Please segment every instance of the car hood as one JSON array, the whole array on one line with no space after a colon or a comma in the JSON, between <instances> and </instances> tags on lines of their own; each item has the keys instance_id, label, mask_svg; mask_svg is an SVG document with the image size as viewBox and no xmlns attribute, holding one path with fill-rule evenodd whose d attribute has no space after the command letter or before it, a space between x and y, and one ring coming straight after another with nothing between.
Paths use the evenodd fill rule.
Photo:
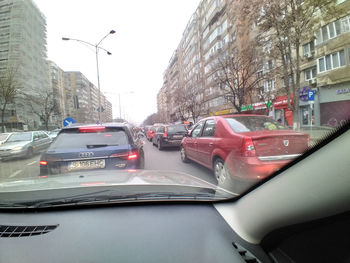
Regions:
<instances>
[{"instance_id":1,"label":"car hood","mask_svg":"<svg viewBox=\"0 0 350 263\"><path fill-rule=\"evenodd\" d=\"M220 196L224 199L236 197L236 195L215 185L188 174L174 171L140 170L124 170L122 171L99 171L79 172L68 174L61 174L57 176L41 177L34 179L27 179L14 181L8 180L0 182L0 202L16 202L32 200L45 200L51 198L63 198L70 196L85 195L91 193L107 191L111 190L115 193L126 195L145 193L160 193L169 192L177 194L186 193L211 193Z\"/></svg>"},{"instance_id":2,"label":"car hood","mask_svg":"<svg viewBox=\"0 0 350 263\"><path fill-rule=\"evenodd\" d=\"M1 145L0 149L12 149L16 147L22 147L27 145L30 144L30 141L21 141L17 142L7 142Z\"/></svg>"}]
</instances>

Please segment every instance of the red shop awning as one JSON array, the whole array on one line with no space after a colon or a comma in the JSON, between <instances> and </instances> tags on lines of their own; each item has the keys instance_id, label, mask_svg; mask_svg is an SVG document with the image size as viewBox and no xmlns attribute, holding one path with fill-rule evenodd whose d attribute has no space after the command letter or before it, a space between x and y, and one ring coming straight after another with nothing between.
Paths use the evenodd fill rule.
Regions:
<instances>
[{"instance_id":1,"label":"red shop awning","mask_svg":"<svg viewBox=\"0 0 350 263\"><path fill-rule=\"evenodd\" d=\"M283 95L285 96L280 96L275 99L273 103L273 107L276 109L288 108L288 104L287 95ZM291 99L290 97L291 103L292 106L293 104L293 94L290 95Z\"/></svg>"}]
</instances>

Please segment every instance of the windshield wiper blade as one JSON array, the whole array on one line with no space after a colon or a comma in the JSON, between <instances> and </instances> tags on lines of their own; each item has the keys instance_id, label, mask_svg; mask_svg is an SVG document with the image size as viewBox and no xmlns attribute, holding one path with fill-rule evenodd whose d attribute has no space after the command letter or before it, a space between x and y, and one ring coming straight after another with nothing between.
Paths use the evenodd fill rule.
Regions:
<instances>
[{"instance_id":1,"label":"windshield wiper blade","mask_svg":"<svg viewBox=\"0 0 350 263\"><path fill-rule=\"evenodd\" d=\"M229 197L221 195L214 193L178 193L164 192L156 193L142 193L134 194L112 195L97 195L95 193L74 197L61 198L36 202L28 204L28 208L42 208L64 206L82 205L89 204L99 204L118 203L136 201L148 201L171 200L195 200L210 201L221 200Z\"/></svg>"},{"instance_id":2,"label":"windshield wiper blade","mask_svg":"<svg viewBox=\"0 0 350 263\"><path fill-rule=\"evenodd\" d=\"M118 146L118 144L89 144L91 145L86 145L87 148L96 148L103 147L114 146Z\"/></svg>"}]
</instances>

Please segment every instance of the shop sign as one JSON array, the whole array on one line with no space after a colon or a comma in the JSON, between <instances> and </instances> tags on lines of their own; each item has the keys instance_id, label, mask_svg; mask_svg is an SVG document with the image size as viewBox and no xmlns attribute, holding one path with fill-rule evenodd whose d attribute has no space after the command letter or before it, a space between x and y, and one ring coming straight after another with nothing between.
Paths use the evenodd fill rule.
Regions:
<instances>
[{"instance_id":1,"label":"shop sign","mask_svg":"<svg viewBox=\"0 0 350 263\"><path fill-rule=\"evenodd\" d=\"M299 96L300 100L304 101L308 101L308 96L310 89L309 87L305 87L301 88L299 92Z\"/></svg>"},{"instance_id":2,"label":"shop sign","mask_svg":"<svg viewBox=\"0 0 350 263\"><path fill-rule=\"evenodd\" d=\"M230 109L225 109L227 110L223 110L215 112L215 115L223 115L232 113L232 110Z\"/></svg>"},{"instance_id":3,"label":"shop sign","mask_svg":"<svg viewBox=\"0 0 350 263\"><path fill-rule=\"evenodd\" d=\"M350 93L350 88L345 88L343 89L337 89L336 92L337 95L341 94Z\"/></svg>"},{"instance_id":4,"label":"shop sign","mask_svg":"<svg viewBox=\"0 0 350 263\"><path fill-rule=\"evenodd\" d=\"M252 104L248 104L250 105L245 105L241 106L241 111L248 111L253 110L253 108Z\"/></svg>"}]
</instances>

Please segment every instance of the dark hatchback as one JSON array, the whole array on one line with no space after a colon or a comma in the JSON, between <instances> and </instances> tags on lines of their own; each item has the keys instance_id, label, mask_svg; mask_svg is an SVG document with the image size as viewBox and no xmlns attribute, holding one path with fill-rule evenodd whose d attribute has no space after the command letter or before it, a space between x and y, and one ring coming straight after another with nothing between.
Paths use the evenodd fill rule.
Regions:
<instances>
[{"instance_id":1,"label":"dark hatchback","mask_svg":"<svg viewBox=\"0 0 350 263\"><path fill-rule=\"evenodd\" d=\"M184 124L169 124L167 125L162 125L158 127L152 139L152 143L157 146L159 150L161 150L166 147L180 147L182 139L186 136L188 132Z\"/></svg>"},{"instance_id":2,"label":"dark hatchback","mask_svg":"<svg viewBox=\"0 0 350 263\"><path fill-rule=\"evenodd\" d=\"M40 176L55 174L66 173L84 170L119 169L144 169L144 161L143 142L133 137L127 124L117 123L116 124L94 125L88 125L71 127L62 129L47 151L42 154L40 161Z\"/></svg>"}]
</instances>

